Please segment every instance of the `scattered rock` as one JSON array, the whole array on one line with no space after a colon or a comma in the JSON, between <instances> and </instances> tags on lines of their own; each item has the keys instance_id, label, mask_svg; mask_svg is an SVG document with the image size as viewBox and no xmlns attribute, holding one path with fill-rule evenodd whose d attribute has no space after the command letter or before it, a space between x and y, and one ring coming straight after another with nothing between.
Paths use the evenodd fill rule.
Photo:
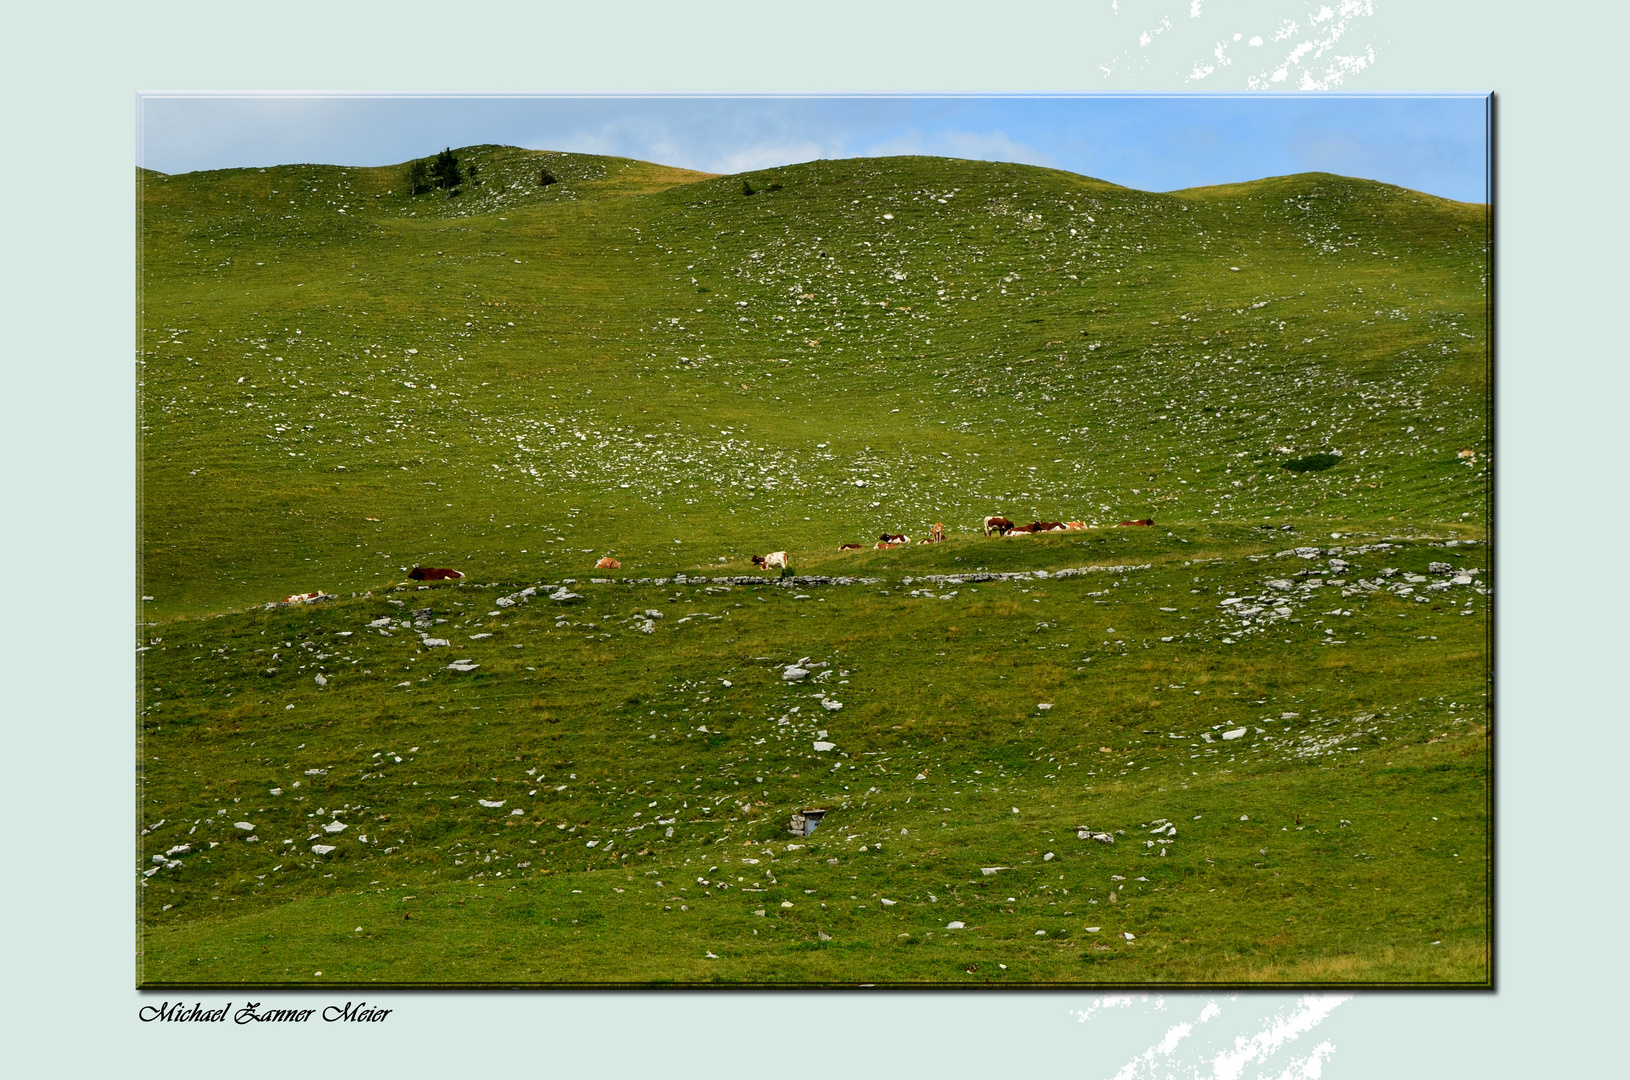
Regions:
<instances>
[{"instance_id":1,"label":"scattered rock","mask_svg":"<svg viewBox=\"0 0 1630 1080\"><path fill-rule=\"evenodd\" d=\"M825 752L833 750L836 747L834 743L826 741L815 741L813 744L814 750L818 752Z\"/></svg>"},{"instance_id":2,"label":"scattered rock","mask_svg":"<svg viewBox=\"0 0 1630 1080\"><path fill-rule=\"evenodd\" d=\"M957 930L965 928L965 923L959 920L948 922L945 928L949 930Z\"/></svg>"}]
</instances>

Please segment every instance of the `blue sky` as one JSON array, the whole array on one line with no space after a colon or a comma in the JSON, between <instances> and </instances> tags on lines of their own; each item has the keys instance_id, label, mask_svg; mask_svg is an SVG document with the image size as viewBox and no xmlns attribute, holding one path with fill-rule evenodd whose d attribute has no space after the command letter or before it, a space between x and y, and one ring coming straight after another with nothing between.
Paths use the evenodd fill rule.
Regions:
<instances>
[{"instance_id":1,"label":"blue sky","mask_svg":"<svg viewBox=\"0 0 1630 1080\"><path fill-rule=\"evenodd\" d=\"M390 165L446 147L496 142L532 148L619 155L712 172L728 173L816 159L915 153L1016 162L1059 168L1145 190L1161 191L1316 170L1368 178L1465 201L1485 201L1485 100L1480 97L1319 96L987 98L824 98L144 97L140 101L139 163L162 172L309 162L349 165Z\"/></svg>"}]
</instances>

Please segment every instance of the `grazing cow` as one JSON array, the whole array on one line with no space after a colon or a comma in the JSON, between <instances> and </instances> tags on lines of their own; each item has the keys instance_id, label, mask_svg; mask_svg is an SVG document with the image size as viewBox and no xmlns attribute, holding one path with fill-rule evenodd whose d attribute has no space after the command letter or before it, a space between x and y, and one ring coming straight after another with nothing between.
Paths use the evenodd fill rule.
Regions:
<instances>
[{"instance_id":1,"label":"grazing cow","mask_svg":"<svg viewBox=\"0 0 1630 1080\"><path fill-rule=\"evenodd\" d=\"M983 521L983 531L985 536L990 536L993 532L1003 536L1014 528L1014 523L1002 516L988 516Z\"/></svg>"},{"instance_id":2,"label":"grazing cow","mask_svg":"<svg viewBox=\"0 0 1630 1080\"><path fill-rule=\"evenodd\" d=\"M857 550L861 550L863 545L852 543L841 544L838 550L842 551Z\"/></svg>"},{"instance_id":3,"label":"grazing cow","mask_svg":"<svg viewBox=\"0 0 1630 1080\"><path fill-rule=\"evenodd\" d=\"M1038 522L1036 525L1036 531L1043 532L1053 532L1068 531L1066 524L1059 522Z\"/></svg>"},{"instance_id":4,"label":"grazing cow","mask_svg":"<svg viewBox=\"0 0 1630 1080\"><path fill-rule=\"evenodd\" d=\"M1084 530L1088 527L1084 522L1078 521L1073 521L1064 524L1067 531L1080 531Z\"/></svg>"},{"instance_id":5,"label":"grazing cow","mask_svg":"<svg viewBox=\"0 0 1630 1080\"><path fill-rule=\"evenodd\" d=\"M599 570L610 569L621 569L621 563L616 559L609 557L603 557L596 564L595 569Z\"/></svg>"},{"instance_id":6,"label":"grazing cow","mask_svg":"<svg viewBox=\"0 0 1630 1080\"><path fill-rule=\"evenodd\" d=\"M1119 523L1117 527L1124 527L1153 526L1154 522L1153 519L1138 519L1140 520L1123 521Z\"/></svg>"},{"instance_id":7,"label":"grazing cow","mask_svg":"<svg viewBox=\"0 0 1630 1080\"><path fill-rule=\"evenodd\" d=\"M754 555L751 560L755 566L765 569L784 568L788 567L788 556L786 551L778 551L762 556Z\"/></svg>"},{"instance_id":8,"label":"grazing cow","mask_svg":"<svg viewBox=\"0 0 1630 1080\"><path fill-rule=\"evenodd\" d=\"M446 580L458 580L464 578L464 574L456 569L416 567L410 571L408 577L413 580L431 581Z\"/></svg>"}]
</instances>

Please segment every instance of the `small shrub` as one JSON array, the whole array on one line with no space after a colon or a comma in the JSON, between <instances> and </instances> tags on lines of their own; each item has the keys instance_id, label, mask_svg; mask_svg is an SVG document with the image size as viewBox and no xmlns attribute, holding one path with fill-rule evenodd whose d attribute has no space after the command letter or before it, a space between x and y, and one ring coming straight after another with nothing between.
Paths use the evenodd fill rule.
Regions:
<instances>
[{"instance_id":1,"label":"small shrub","mask_svg":"<svg viewBox=\"0 0 1630 1080\"><path fill-rule=\"evenodd\" d=\"M1324 453L1319 453L1283 462L1281 467L1295 472L1302 473L1312 471L1320 471L1330 468L1339 463L1341 459L1340 455Z\"/></svg>"},{"instance_id":2,"label":"small shrub","mask_svg":"<svg viewBox=\"0 0 1630 1080\"><path fill-rule=\"evenodd\" d=\"M755 194L755 191L746 180L742 180L742 192L743 196L751 196Z\"/></svg>"},{"instance_id":3,"label":"small shrub","mask_svg":"<svg viewBox=\"0 0 1630 1080\"><path fill-rule=\"evenodd\" d=\"M540 170L538 177L538 183L540 187L546 187L558 182L551 172L546 168Z\"/></svg>"}]
</instances>

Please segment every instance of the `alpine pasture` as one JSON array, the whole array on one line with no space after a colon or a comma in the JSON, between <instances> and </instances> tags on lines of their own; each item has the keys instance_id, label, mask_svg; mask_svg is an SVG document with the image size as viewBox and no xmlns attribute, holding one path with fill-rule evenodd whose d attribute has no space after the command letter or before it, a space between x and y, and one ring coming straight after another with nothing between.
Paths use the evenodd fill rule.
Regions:
<instances>
[{"instance_id":1,"label":"alpine pasture","mask_svg":"<svg viewBox=\"0 0 1630 1080\"><path fill-rule=\"evenodd\" d=\"M1048 169L922 157L821 161L721 178L623 159L479 146L455 151L470 178L455 192L408 193L408 164L374 169L302 165L169 175L140 171L141 618L138 980L143 986L552 984L1488 984L1491 978L1488 208L1324 173L1155 195ZM1079 531L985 538L984 517L1087 523ZM792 813L827 808L812 835L789 834ZM456 568L463 580L410 582L413 567ZM784 550L789 569L758 569L751 559Z\"/></svg>"}]
</instances>

